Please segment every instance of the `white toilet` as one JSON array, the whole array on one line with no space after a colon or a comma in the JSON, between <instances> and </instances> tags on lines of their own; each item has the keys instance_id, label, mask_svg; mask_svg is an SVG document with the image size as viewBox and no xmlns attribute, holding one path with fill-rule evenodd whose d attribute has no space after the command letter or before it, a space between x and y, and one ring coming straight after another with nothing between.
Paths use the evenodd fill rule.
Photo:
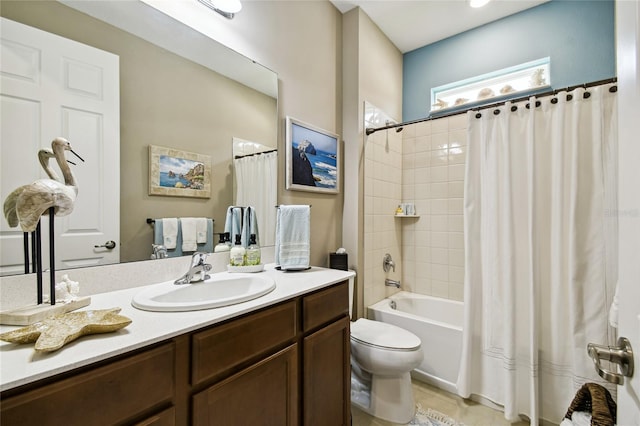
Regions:
<instances>
[{"instance_id":1,"label":"white toilet","mask_svg":"<svg viewBox=\"0 0 640 426\"><path fill-rule=\"evenodd\" d=\"M423 353L420 339L411 332L393 325L361 318L351 324L351 403L366 412L378 418L397 423L408 423L415 416L415 406L411 383L410 371L417 367L423 361Z\"/></svg>"}]
</instances>

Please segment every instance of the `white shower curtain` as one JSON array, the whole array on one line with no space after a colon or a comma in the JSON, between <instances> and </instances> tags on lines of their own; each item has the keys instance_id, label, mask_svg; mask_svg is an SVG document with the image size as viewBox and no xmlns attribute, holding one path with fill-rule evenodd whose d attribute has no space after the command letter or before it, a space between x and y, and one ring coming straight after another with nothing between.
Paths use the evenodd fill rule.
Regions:
<instances>
[{"instance_id":1,"label":"white shower curtain","mask_svg":"<svg viewBox=\"0 0 640 426\"><path fill-rule=\"evenodd\" d=\"M234 161L236 182L236 191L235 204L239 206L251 206L255 208L258 225L260 246L273 246L275 242L275 230L277 195L277 151L267 153L245 156Z\"/></svg>"},{"instance_id":2,"label":"white shower curtain","mask_svg":"<svg viewBox=\"0 0 640 426\"><path fill-rule=\"evenodd\" d=\"M556 104L551 96L484 110L480 119L473 110L468 113L468 149L465 182L464 210L465 226L465 314L462 359L457 391L463 398L475 394L504 406L505 418L515 421L520 413L528 416L534 426L542 419L559 423L579 387L586 381L602 384L586 351L587 342L613 342L607 319L616 279L616 225L614 212L616 208L616 95L605 85L571 92L573 99L567 102L567 92L558 93Z\"/></svg>"}]
</instances>

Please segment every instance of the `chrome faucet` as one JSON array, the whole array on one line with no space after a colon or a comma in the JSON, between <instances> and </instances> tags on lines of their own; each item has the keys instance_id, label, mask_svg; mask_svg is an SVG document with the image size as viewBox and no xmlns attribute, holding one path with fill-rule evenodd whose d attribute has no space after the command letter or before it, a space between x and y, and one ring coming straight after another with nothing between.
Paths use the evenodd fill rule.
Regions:
<instances>
[{"instance_id":1,"label":"chrome faucet","mask_svg":"<svg viewBox=\"0 0 640 426\"><path fill-rule=\"evenodd\" d=\"M175 285L188 284L195 282L203 281L211 277L207 273L212 269L212 265L204 262L209 254L201 252L197 252L192 255L191 265L187 273L180 278L174 281Z\"/></svg>"},{"instance_id":2,"label":"chrome faucet","mask_svg":"<svg viewBox=\"0 0 640 426\"><path fill-rule=\"evenodd\" d=\"M164 245L160 245L152 244L153 253L151 257L151 259L163 259L168 257L167 250L165 246Z\"/></svg>"},{"instance_id":3,"label":"chrome faucet","mask_svg":"<svg viewBox=\"0 0 640 426\"><path fill-rule=\"evenodd\" d=\"M385 286L400 288L400 281L398 280L392 280L387 278L386 280L385 278Z\"/></svg>"},{"instance_id":4,"label":"chrome faucet","mask_svg":"<svg viewBox=\"0 0 640 426\"><path fill-rule=\"evenodd\" d=\"M395 263L392 259L391 255L388 253L386 253L383 260L383 268L384 272L389 272L390 268L391 270L392 268L395 273Z\"/></svg>"}]
</instances>

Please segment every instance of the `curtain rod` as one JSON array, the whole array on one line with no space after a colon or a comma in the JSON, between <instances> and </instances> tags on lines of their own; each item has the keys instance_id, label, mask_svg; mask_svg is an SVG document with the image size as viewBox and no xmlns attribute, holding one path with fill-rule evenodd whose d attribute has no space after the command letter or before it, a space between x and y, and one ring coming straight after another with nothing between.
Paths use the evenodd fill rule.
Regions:
<instances>
[{"instance_id":1,"label":"curtain rod","mask_svg":"<svg viewBox=\"0 0 640 426\"><path fill-rule=\"evenodd\" d=\"M254 153L243 155L237 155L233 158L235 159L238 159L248 157L257 155L270 153L275 152L277 152L277 149L271 149L273 150L261 151L263 152Z\"/></svg>"},{"instance_id":2,"label":"curtain rod","mask_svg":"<svg viewBox=\"0 0 640 426\"><path fill-rule=\"evenodd\" d=\"M425 118L403 122L376 128L366 128L365 132L367 136L381 130L384 130L403 127L404 126L433 120L467 113L469 111L478 111L506 104L508 102L518 102L527 100L532 96L536 96L537 98L555 95L559 92L564 91L570 91L579 88L585 88L617 82L617 78L613 76L613 78L595 81L587 83L571 86L565 88L555 89L539 93L535 93L517 98L513 98L490 104L478 106L460 110L453 111L446 113L431 115ZM613 91L617 91L616 87Z\"/></svg>"}]
</instances>

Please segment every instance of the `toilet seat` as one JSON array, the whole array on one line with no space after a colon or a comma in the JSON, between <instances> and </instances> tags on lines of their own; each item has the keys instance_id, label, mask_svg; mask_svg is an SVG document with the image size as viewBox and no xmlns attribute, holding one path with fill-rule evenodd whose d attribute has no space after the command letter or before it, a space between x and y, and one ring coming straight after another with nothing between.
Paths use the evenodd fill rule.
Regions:
<instances>
[{"instance_id":1,"label":"toilet seat","mask_svg":"<svg viewBox=\"0 0 640 426\"><path fill-rule=\"evenodd\" d=\"M375 348L397 351L415 351L420 349L421 343L420 339L414 334L406 330L391 324L361 318L351 324L351 339L363 345Z\"/></svg>"}]
</instances>

